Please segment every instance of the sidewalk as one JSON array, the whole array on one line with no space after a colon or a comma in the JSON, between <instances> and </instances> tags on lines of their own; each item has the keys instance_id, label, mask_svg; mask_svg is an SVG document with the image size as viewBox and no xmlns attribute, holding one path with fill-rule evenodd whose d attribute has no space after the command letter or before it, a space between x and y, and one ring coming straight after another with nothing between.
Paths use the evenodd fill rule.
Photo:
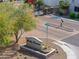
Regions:
<instances>
[{"instance_id":1,"label":"sidewalk","mask_svg":"<svg viewBox=\"0 0 79 59\"><path fill-rule=\"evenodd\" d=\"M71 49L73 48L70 48L68 44L64 42L56 40L57 42L58 43L54 42L54 43L62 48L67 55L67 59L77 59L77 57L75 53L74 54L74 50Z\"/></svg>"}]
</instances>

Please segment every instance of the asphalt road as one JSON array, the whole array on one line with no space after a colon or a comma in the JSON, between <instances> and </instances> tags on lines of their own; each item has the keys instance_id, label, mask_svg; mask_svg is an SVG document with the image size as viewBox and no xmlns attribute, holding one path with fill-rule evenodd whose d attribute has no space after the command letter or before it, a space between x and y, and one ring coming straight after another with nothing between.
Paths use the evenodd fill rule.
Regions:
<instances>
[{"instance_id":1,"label":"asphalt road","mask_svg":"<svg viewBox=\"0 0 79 59\"><path fill-rule=\"evenodd\" d=\"M63 26L68 27L72 29L74 29L78 31L79 31L79 22L68 19L64 18L62 18L64 22L63 21ZM45 22L54 23L52 24L60 25L61 19L61 18L56 19L54 18L53 17L53 16L47 15L48 16L44 16L38 17L42 19L39 19Z\"/></svg>"}]
</instances>

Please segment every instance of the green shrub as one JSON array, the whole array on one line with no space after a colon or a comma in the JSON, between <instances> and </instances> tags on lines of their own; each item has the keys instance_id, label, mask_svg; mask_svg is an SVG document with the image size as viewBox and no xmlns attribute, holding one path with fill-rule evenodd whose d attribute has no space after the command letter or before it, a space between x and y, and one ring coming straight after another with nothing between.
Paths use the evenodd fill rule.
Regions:
<instances>
[{"instance_id":1,"label":"green shrub","mask_svg":"<svg viewBox=\"0 0 79 59\"><path fill-rule=\"evenodd\" d=\"M76 17L79 18L79 12Z\"/></svg>"},{"instance_id":2,"label":"green shrub","mask_svg":"<svg viewBox=\"0 0 79 59\"><path fill-rule=\"evenodd\" d=\"M6 36L1 39L0 40L0 46L3 47L7 46L11 44L11 40L9 39L12 39L8 36Z\"/></svg>"},{"instance_id":3,"label":"green shrub","mask_svg":"<svg viewBox=\"0 0 79 59\"><path fill-rule=\"evenodd\" d=\"M74 12L70 12L69 16L71 16L69 17L73 19L76 18L76 14Z\"/></svg>"}]
</instances>

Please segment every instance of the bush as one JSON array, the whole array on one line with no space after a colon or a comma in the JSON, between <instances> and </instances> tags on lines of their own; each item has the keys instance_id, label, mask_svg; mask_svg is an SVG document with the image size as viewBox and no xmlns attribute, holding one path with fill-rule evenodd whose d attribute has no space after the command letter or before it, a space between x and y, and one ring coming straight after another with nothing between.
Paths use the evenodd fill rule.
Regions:
<instances>
[{"instance_id":1,"label":"bush","mask_svg":"<svg viewBox=\"0 0 79 59\"><path fill-rule=\"evenodd\" d=\"M69 16L71 16L69 17L73 19L76 18L76 14L74 12L70 12Z\"/></svg>"},{"instance_id":2,"label":"bush","mask_svg":"<svg viewBox=\"0 0 79 59\"><path fill-rule=\"evenodd\" d=\"M10 37L5 36L3 39L0 39L0 47L4 47L10 45L11 43Z\"/></svg>"},{"instance_id":3,"label":"bush","mask_svg":"<svg viewBox=\"0 0 79 59\"><path fill-rule=\"evenodd\" d=\"M79 18L79 12L76 17Z\"/></svg>"}]
</instances>

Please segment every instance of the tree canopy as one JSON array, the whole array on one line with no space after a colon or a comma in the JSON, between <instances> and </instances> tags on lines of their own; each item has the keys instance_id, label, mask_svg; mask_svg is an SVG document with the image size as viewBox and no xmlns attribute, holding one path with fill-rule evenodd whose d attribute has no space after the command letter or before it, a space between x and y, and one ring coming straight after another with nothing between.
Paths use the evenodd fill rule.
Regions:
<instances>
[{"instance_id":1,"label":"tree canopy","mask_svg":"<svg viewBox=\"0 0 79 59\"><path fill-rule=\"evenodd\" d=\"M11 35L15 35L16 38L16 42L18 42L18 41L20 39L21 36L24 33L24 31L28 31L31 30L36 27L36 23L35 23L35 20L32 15L29 14L28 13L27 11L28 11L28 8L29 10L31 9L29 7L26 7L27 5L25 5L23 4L23 5L21 5L20 7L16 8L13 6L13 4L10 3L0 3L0 44L5 45L5 43L8 44L10 41L9 41L11 38L10 39ZM21 32L21 34L19 32ZM6 43L7 41L8 43ZM23 30L25 30L23 31Z\"/></svg>"},{"instance_id":2,"label":"tree canopy","mask_svg":"<svg viewBox=\"0 0 79 59\"><path fill-rule=\"evenodd\" d=\"M5 45L9 43L10 42L9 38L10 40L10 36L12 32L12 26L13 28L12 24L12 21L10 19L10 15L11 15L14 8L11 7L12 5L8 3L0 3L0 45L4 45L5 43ZM9 27L9 25L10 25L10 26ZM10 35L9 36L9 34L10 34Z\"/></svg>"},{"instance_id":3,"label":"tree canopy","mask_svg":"<svg viewBox=\"0 0 79 59\"><path fill-rule=\"evenodd\" d=\"M22 7L20 7L15 11L13 17L12 15L12 19L14 19L15 20L14 29L15 36L17 40L15 41L18 41L21 36L23 32L22 30L27 31L31 30L36 27L35 21L32 15L28 13L28 10L25 5L22 5ZM20 30L21 32L20 36L19 34L18 36Z\"/></svg>"}]
</instances>

